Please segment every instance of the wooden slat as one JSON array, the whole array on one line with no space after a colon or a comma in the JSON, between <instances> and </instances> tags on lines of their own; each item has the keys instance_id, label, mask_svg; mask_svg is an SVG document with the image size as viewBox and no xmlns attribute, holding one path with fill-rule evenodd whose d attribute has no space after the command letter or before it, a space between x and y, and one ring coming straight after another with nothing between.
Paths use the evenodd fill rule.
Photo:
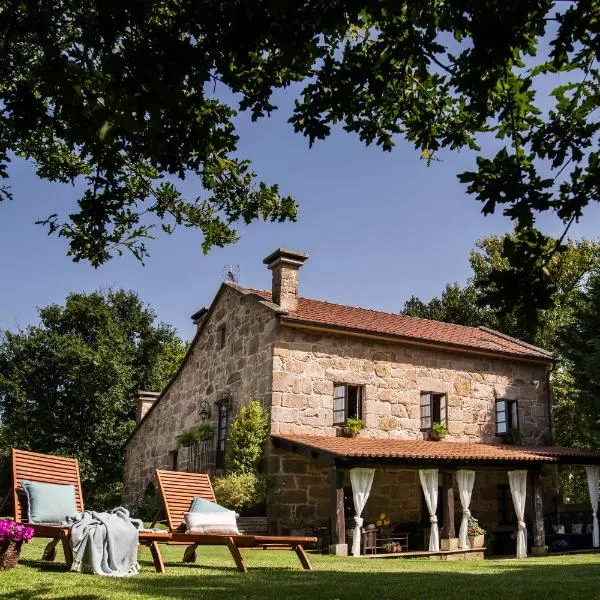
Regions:
<instances>
[{"instance_id":1,"label":"wooden slat","mask_svg":"<svg viewBox=\"0 0 600 600\"><path fill-rule=\"evenodd\" d=\"M27 480L42 483L52 483L75 486L76 506L78 511L84 511L84 506L79 471L78 461L74 458L54 456L16 449L12 449L11 455L14 508L16 521L21 522L25 520L27 514L26 497L22 489L21 480Z\"/></svg>"},{"instance_id":2,"label":"wooden slat","mask_svg":"<svg viewBox=\"0 0 600 600\"><path fill-rule=\"evenodd\" d=\"M212 502L216 501L210 479L208 474L170 471L156 469L156 476L165 509L170 530L175 531L182 528L183 515L188 509L194 497L200 497Z\"/></svg>"}]
</instances>

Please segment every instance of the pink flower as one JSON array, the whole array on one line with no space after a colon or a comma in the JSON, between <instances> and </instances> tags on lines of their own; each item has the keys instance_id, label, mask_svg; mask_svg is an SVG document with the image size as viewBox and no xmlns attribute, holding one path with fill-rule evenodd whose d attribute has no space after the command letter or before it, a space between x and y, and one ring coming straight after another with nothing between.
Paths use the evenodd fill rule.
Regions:
<instances>
[{"instance_id":1,"label":"pink flower","mask_svg":"<svg viewBox=\"0 0 600 600\"><path fill-rule=\"evenodd\" d=\"M12 541L17 542L22 541L27 542L34 536L34 529L26 525L9 520L4 519L0 519L0 542L7 541Z\"/></svg>"}]
</instances>

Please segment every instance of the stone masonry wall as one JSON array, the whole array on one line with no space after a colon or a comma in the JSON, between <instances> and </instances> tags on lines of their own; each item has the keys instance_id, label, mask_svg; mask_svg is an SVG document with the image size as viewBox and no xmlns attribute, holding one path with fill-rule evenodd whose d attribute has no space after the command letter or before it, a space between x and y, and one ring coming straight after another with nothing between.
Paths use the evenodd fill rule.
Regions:
<instances>
[{"instance_id":1,"label":"stone masonry wall","mask_svg":"<svg viewBox=\"0 0 600 600\"><path fill-rule=\"evenodd\" d=\"M501 398L518 400L520 431L525 444L548 443L549 421L546 391L545 366L508 359L487 357L386 343L340 335L317 335L282 326L273 350L272 433L291 434L337 435L333 424L333 383L346 383L364 386L363 415L366 425L359 435L369 437L423 439L420 430L420 392L447 393L449 440L498 442L495 432L495 399Z\"/></svg>"},{"instance_id":2,"label":"stone masonry wall","mask_svg":"<svg viewBox=\"0 0 600 600\"><path fill-rule=\"evenodd\" d=\"M290 510L294 509L301 513L311 525L320 526L328 526L331 516L329 471L326 466L316 461L291 452L273 449L268 459L269 471L273 476L276 484L277 492L276 499L268 508L268 516L273 520L279 520L283 523L290 514Z\"/></svg>"},{"instance_id":3,"label":"stone masonry wall","mask_svg":"<svg viewBox=\"0 0 600 600\"><path fill-rule=\"evenodd\" d=\"M227 391L233 398L232 416L242 406L254 399L262 400L264 406L269 406L271 387L272 342L277 322L275 314L261 305L255 298L232 289L227 284L202 329L182 370L155 407L141 423L126 447L124 497L126 501L136 498L153 478L154 468L170 468L169 452L177 448L176 436L182 432L200 424L198 412L200 402L206 400L211 407L211 420L215 430L218 411L215 404ZM222 324L226 327L226 346L221 349L219 329ZM186 468L181 459L185 459L186 453L180 452L179 468Z\"/></svg>"}]
</instances>

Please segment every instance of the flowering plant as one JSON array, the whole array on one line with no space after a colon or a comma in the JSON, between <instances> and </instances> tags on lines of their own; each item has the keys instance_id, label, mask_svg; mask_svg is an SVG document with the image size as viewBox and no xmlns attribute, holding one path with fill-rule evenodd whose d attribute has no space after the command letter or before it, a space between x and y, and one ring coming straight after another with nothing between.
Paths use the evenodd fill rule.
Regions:
<instances>
[{"instance_id":1,"label":"flowering plant","mask_svg":"<svg viewBox=\"0 0 600 600\"><path fill-rule=\"evenodd\" d=\"M34 536L34 530L32 527L9 520L4 519L0 519L0 542L8 541L21 542L27 542Z\"/></svg>"},{"instance_id":2,"label":"flowering plant","mask_svg":"<svg viewBox=\"0 0 600 600\"><path fill-rule=\"evenodd\" d=\"M475 536L484 535L485 531L479 524L477 519L473 517L469 517L468 522L468 536Z\"/></svg>"}]
</instances>

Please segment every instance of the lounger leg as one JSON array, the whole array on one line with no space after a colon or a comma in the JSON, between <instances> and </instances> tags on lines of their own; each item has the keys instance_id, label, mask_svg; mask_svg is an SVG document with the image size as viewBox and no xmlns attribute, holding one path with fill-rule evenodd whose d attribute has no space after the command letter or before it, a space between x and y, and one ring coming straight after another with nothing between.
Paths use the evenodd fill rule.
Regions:
<instances>
[{"instance_id":1,"label":"lounger leg","mask_svg":"<svg viewBox=\"0 0 600 600\"><path fill-rule=\"evenodd\" d=\"M300 545L296 545L294 549L304 569L308 570L312 570L312 567L309 561L307 556L304 551L303 547Z\"/></svg>"},{"instance_id":2,"label":"lounger leg","mask_svg":"<svg viewBox=\"0 0 600 600\"><path fill-rule=\"evenodd\" d=\"M152 557L154 566L157 573L165 573L165 568L161 552L157 541L152 541L148 546L150 550Z\"/></svg>"},{"instance_id":3,"label":"lounger leg","mask_svg":"<svg viewBox=\"0 0 600 600\"><path fill-rule=\"evenodd\" d=\"M247 572L247 569L240 552L239 549L231 537L227 537L226 542L227 546L232 556L239 571L243 572Z\"/></svg>"},{"instance_id":4,"label":"lounger leg","mask_svg":"<svg viewBox=\"0 0 600 600\"><path fill-rule=\"evenodd\" d=\"M195 563L197 559L196 549L198 545L194 544L187 547L184 552L183 559L183 563Z\"/></svg>"},{"instance_id":5,"label":"lounger leg","mask_svg":"<svg viewBox=\"0 0 600 600\"><path fill-rule=\"evenodd\" d=\"M67 565L67 571L71 569L73 562L73 556L72 549L70 543L69 537L61 534L61 540L65 557L66 567Z\"/></svg>"},{"instance_id":6,"label":"lounger leg","mask_svg":"<svg viewBox=\"0 0 600 600\"><path fill-rule=\"evenodd\" d=\"M42 556L42 560L49 561L54 561L56 557L57 552L56 547L60 540L60 538L54 538L47 544L45 548Z\"/></svg>"}]
</instances>

